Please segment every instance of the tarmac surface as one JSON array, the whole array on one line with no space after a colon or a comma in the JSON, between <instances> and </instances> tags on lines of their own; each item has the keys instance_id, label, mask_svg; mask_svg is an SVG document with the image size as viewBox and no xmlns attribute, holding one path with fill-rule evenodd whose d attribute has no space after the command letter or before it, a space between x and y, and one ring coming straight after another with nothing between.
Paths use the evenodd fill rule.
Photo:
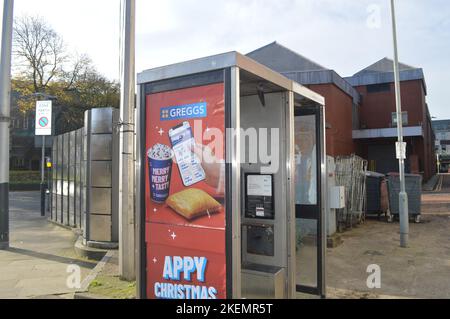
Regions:
<instances>
[{"instance_id":1,"label":"tarmac surface","mask_svg":"<svg viewBox=\"0 0 450 319\"><path fill-rule=\"evenodd\" d=\"M450 209L446 209L450 202L450 190L450 175L442 176L442 188L437 192L423 194L423 205L426 209L420 224L410 223L410 247L406 249L399 247L399 222L390 224L383 220L367 219L365 223L341 235L344 241L341 246L327 251L327 282L329 298L450 298ZM79 265L82 282L96 265L96 262L80 259L74 252L75 235L72 231L53 224L39 215L39 192L24 192L10 194L11 234L11 248L7 251L0 251L0 298L73 298L77 289L67 287L68 265ZM113 275L117 272L116 264L112 270L105 269L97 280L101 285L101 293L113 298L126 298L134 288L127 283L121 283L120 291L116 286L118 281ZM381 289L371 289L367 288L367 267L374 264L381 267ZM311 298L305 295L298 298Z\"/></svg>"},{"instance_id":2,"label":"tarmac surface","mask_svg":"<svg viewBox=\"0 0 450 319\"><path fill-rule=\"evenodd\" d=\"M383 220L367 219L366 223L341 235L344 241L341 246L327 251L327 271L329 298L419 298L446 299L450 298L450 175L439 175L436 191L424 193L422 201L422 220L420 224L410 223L410 233L409 248L399 248L399 226L398 222L390 224ZM372 264L379 265L381 269L381 289L368 289L367 284L368 275L367 267Z\"/></svg>"},{"instance_id":3,"label":"tarmac surface","mask_svg":"<svg viewBox=\"0 0 450 319\"><path fill-rule=\"evenodd\" d=\"M76 236L72 231L50 223L47 218L40 216L40 207L39 192L17 192L10 194L10 249L6 251L0 251L0 298L20 298L48 298L48 296L62 296L75 293L76 288L69 288L67 282L71 275L69 266L74 265L79 266L82 281L96 265L95 262L84 260L76 256L74 249L74 244ZM73 285L75 281L70 281Z\"/></svg>"}]
</instances>

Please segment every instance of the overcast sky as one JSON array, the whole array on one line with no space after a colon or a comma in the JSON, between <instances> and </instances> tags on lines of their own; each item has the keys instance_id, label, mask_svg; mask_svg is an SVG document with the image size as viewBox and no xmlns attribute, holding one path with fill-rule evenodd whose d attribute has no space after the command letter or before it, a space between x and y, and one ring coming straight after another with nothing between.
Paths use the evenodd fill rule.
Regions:
<instances>
[{"instance_id":1,"label":"overcast sky","mask_svg":"<svg viewBox=\"0 0 450 319\"><path fill-rule=\"evenodd\" d=\"M137 0L137 71L191 59L234 50L244 54L269 43L277 41L324 66L336 70L341 76L348 76L386 56L392 57L392 47L390 26L389 0L169 0ZM447 96L450 82L450 0L397 0L397 7L400 59L404 63L424 69L428 86L428 100L431 114L441 119L450 117L450 107ZM15 15L39 15L46 19L65 40L72 50L90 55L99 71L110 78L118 79L120 0L15 0Z\"/></svg>"}]
</instances>

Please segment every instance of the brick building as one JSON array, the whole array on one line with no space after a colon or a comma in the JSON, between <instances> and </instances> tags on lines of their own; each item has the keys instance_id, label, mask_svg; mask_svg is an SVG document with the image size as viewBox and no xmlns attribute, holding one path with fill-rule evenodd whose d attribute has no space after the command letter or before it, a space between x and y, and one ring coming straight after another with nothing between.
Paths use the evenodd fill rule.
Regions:
<instances>
[{"instance_id":1,"label":"brick building","mask_svg":"<svg viewBox=\"0 0 450 319\"><path fill-rule=\"evenodd\" d=\"M17 104L18 94L12 91L11 105L10 142L10 170L33 170L38 171L40 168L40 163L41 153L39 149L35 148L35 121L34 112L30 111L25 113L19 111Z\"/></svg>"},{"instance_id":2,"label":"brick building","mask_svg":"<svg viewBox=\"0 0 450 319\"><path fill-rule=\"evenodd\" d=\"M349 81L361 95L360 120L360 129L354 131L353 136L358 145L358 153L363 157L369 160L369 169L384 173L399 171L395 151L395 143L397 139L397 129L396 106L393 61L388 58L384 58L345 80ZM435 139L430 113L426 102L427 88L423 70L404 64L400 64L401 92L405 143L407 141L407 159L405 164L407 172L423 174L425 180L431 178L436 172Z\"/></svg>"},{"instance_id":3,"label":"brick building","mask_svg":"<svg viewBox=\"0 0 450 319\"><path fill-rule=\"evenodd\" d=\"M394 83L393 62L385 58L352 76L344 78L331 69L326 68L275 42L247 54L253 59L297 82L304 85L325 97L326 105L327 139L327 152L329 156L349 155L355 153L369 161L370 169L381 173L398 172L398 163L395 152L395 145L397 133L394 113L396 109ZM423 70L406 65L400 64L401 80L404 130L408 156L406 163L407 172L423 174L425 181L436 173L435 145L431 119L426 100L427 90Z\"/></svg>"},{"instance_id":4,"label":"brick building","mask_svg":"<svg viewBox=\"0 0 450 319\"><path fill-rule=\"evenodd\" d=\"M326 103L327 149L327 152L329 156L350 155L356 152L356 146L353 139L352 131L359 127L357 114L360 100L359 93L343 78L334 71L324 67L279 44L275 42L248 54L249 57L261 63L295 81L307 87L325 97Z\"/></svg>"}]
</instances>

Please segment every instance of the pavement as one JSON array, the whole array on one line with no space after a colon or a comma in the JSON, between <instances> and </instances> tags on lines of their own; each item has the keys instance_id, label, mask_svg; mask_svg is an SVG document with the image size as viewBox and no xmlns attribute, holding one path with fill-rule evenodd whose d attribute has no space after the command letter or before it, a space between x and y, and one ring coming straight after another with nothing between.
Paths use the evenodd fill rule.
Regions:
<instances>
[{"instance_id":1,"label":"pavement","mask_svg":"<svg viewBox=\"0 0 450 319\"><path fill-rule=\"evenodd\" d=\"M371 220L347 233L342 234L344 244L327 252L328 286L337 289L351 291L348 297L352 298L356 294L368 294L372 296L382 295L387 296L410 298L450 298L450 216L443 216L425 215L420 224L410 224L410 235L409 248L399 248L399 223L390 224L383 221ZM366 283L368 278L367 267L374 264L381 266L381 289L369 289Z\"/></svg>"},{"instance_id":2,"label":"pavement","mask_svg":"<svg viewBox=\"0 0 450 319\"><path fill-rule=\"evenodd\" d=\"M341 246L327 250L327 276L328 294L329 298L380 298L384 299L397 298L450 298L450 210L439 212L431 210L424 214L421 224L410 223L410 246L405 249L399 247L399 224L369 219L363 224L341 235L344 242ZM74 298L78 290L67 286L69 276L68 267L75 265L80 267L82 284L88 292L109 298L134 298L135 284L121 281L117 274L118 270L117 253L110 255L108 260L92 278L92 274L98 266L96 262L77 257L74 250L76 236L72 231L50 223L45 217L40 217L39 192L10 193L11 235L11 248L7 251L0 251L0 299L9 298ZM424 194L423 205L450 205L450 175L439 177L440 186L437 192ZM374 264L379 265L381 269L381 289L371 289L367 288L367 267Z\"/></svg>"},{"instance_id":3,"label":"pavement","mask_svg":"<svg viewBox=\"0 0 450 319\"><path fill-rule=\"evenodd\" d=\"M74 250L76 235L73 231L61 227L48 222L47 217L40 217L40 207L39 192L16 192L10 194L10 249L6 251L0 251L0 299L9 298L13 299L36 298L71 298L78 288L69 288L67 282L72 282L73 273L68 272L72 266L79 273L81 282L86 278L97 263L77 256Z\"/></svg>"},{"instance_id":4,"label":"pavement","mask_svg":"<svg viewBox=\"0 0 450 319\"><path fill-rule=\"evenodd\" d=\"M435 192L425 192L422 199L423 211L422 220L420 224L410 223L410 235L409 248L399 248L399 224L372 219L367 219L365 223L350 231L341 235L344 242L341 246L327 251L327 265L328 293L330 298L368 298L373 299L412 298L450 299L450 175L438 175L438 182ZM373 264L381 266L381 289L368 289L367 284L368 275L367 267Z\"/></svg>"}]
</instances>

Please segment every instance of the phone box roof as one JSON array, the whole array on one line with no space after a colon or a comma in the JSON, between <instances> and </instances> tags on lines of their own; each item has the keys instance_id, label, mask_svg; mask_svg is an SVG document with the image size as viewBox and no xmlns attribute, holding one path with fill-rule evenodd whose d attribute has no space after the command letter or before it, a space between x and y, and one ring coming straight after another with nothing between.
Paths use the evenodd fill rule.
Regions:
<instances>
[{"instance_id":1,"label":"phone box roof","mask_svg":"<svg viewBox=\"0 0 450 319\"><path fill-rule=\"evenodd\" d=\"M137 79L138 85L143 84L172 79L211 71L215 71L234 67L238 67L241 71L241 77L253 82L259 80L270 84L280 89L294 92L312 100L322 105L325 103L324 98L318 94L299 84L272 70L250 58L235 51L226 53L174 64L144 71L138 74Z\"/></svg>"}]
</instances>

